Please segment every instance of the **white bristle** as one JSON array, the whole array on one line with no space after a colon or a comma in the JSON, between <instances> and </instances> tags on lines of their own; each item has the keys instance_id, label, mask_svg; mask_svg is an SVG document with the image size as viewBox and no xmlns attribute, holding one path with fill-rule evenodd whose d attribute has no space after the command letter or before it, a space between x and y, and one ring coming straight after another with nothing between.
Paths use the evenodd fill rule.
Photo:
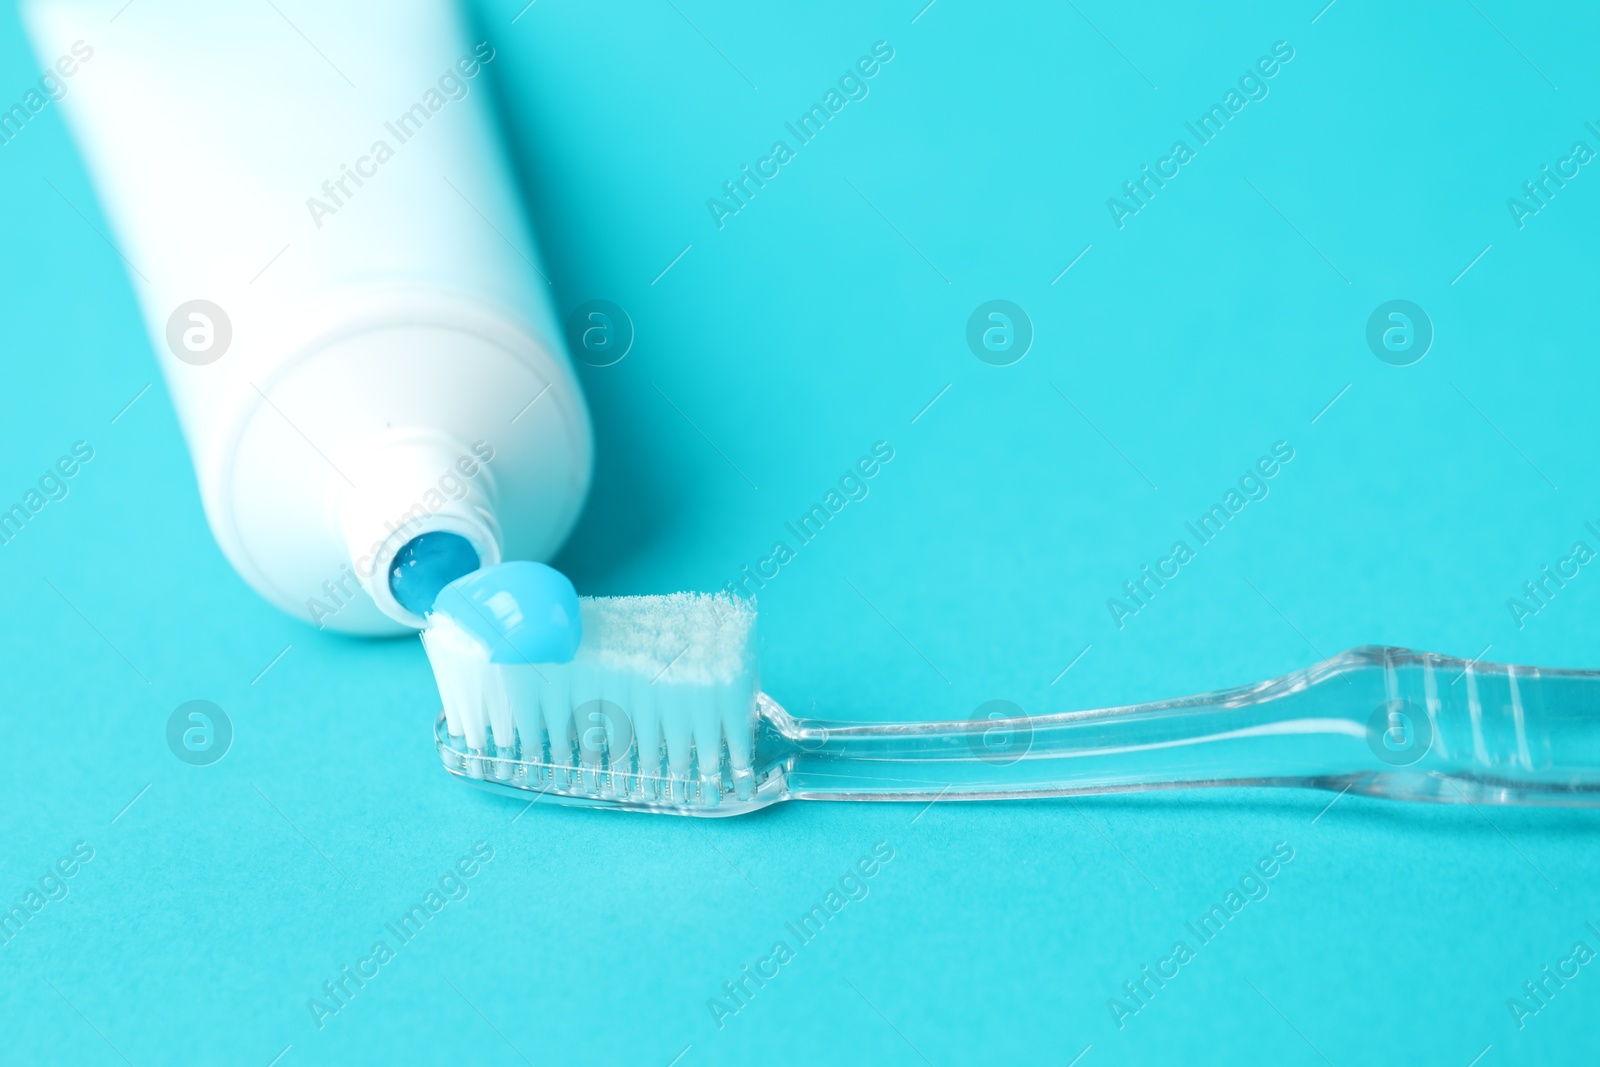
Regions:
<instances>
[{"instance_id":1,"label":"white bristle","mask_svg":"<svg viewBox=\"0 0 1600 1067\"><path fill-rule=\"evenodd\" d=\"M449 732L471 756L467 767L475 776L502 779L521 775L514 785L629 801L715 804L729 786L743 799L753 787L752 753L758 680L754 606L732 594L683 594L580 599L583 639L574 661L564 664L493 664L482 644L446 616L434 615L422 637L439 686Z\"/></svg>"}]
</instances>

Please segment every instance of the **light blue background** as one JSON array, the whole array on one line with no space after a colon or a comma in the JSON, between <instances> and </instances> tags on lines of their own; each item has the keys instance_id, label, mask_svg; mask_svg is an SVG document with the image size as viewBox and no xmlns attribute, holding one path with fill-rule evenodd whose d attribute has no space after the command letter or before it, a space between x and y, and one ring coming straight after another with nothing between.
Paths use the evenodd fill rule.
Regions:
<instances>
[{"instance_id":1,"label":"light blue background","mask_svg":"<svg viewBox=\"0 0 1600 1067\"><path fill-rule=\"evenodd\" d=\"M756 559L878 439L896 458L762 594L765 687L794 711L841 717L964 717L989 698L1044 712L1174 695L1264 678L1369 641L1540 664L1600 666L1600 579L1584 572L1519 631L1505 602L1600 518L1593 449L1599 173L1592 164L1519 232L1505 202L1600 120L1592 6L1475 1L1191 5L896 3L587 5L513 0L476 9L500 56L490 71L563 312L592 297L627 308L638 340L623 363L581 373L599 430L598 477L586 517L560 562L590 594L717 588ZM1214 792L1002 805L786 805L761 815L711 822L522 808L447 779L429 742L436 698L420 646L339 639L275 613L237 578L210 539L168 398L78 156L54 106L0 153L4 383L0 393L0 497L9 505L76 439L92 442L96 459L0 555L6 744L0 762L0 897L8 906L80 839L96 856L0 955L0 1060L113 1064L435 1062L742 1063L1209 1062L1501 1064L1594 1060L1600 972L1589 966L1519 1033L1505 1002L1600 922L1595 817L1584 813L1397 805L1311 792ZM896 53L857 101L720 232L704 204L879 39ZM1120 632L1105 603L1279 439L1296 457L1234 523ZM455 902L319 1032L305 1003L478 840L496 853ZM1119 232L1104 203L1281 39L1296 55L1212 145ZM1105 1003L1281 840L1296 851L1273 885L1119 1032ZM854 903L719 1032L706 1004L878 841L896 855ZM237 729L232 752L209 769L180 764L163 740L168 713L195 697L223 705ZM996 369L965 348L967 314L994 297L1026 307L1037 338L1020 364ZM1420 364L1391 368L1365 347L1368 313L1395 297L1427 308L1437 336ZM0 98L19 98L39 71L12 12L0 20ZM316 40L316 4L278 2Z\"/></svg>"}]
</instances>

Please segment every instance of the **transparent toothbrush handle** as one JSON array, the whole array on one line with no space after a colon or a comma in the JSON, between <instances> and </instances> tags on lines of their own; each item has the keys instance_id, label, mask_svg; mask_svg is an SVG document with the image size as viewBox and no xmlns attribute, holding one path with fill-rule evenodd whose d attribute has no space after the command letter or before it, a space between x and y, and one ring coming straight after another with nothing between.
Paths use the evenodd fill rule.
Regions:
<instances>
[{"instance_id":1,"label":"transparent toothbrush handle","mask_svg":"<svg viewBox=\"0 0 1600 1067\"><path fill-rule=\"evenodd\" d=\"M1265 785L1316 787L1400 799L1457 802L1600 806L1600 673L1486 664L1392 648L1367 647L1350 651L1296 673L1252 686L1148 704L1047 715L951 722L862 724L790 718L778 711L772 742L786 748L787 794L798 799L858 800L983 799L1060 796L1183 787Z\"/></svg>"}]
</instances>

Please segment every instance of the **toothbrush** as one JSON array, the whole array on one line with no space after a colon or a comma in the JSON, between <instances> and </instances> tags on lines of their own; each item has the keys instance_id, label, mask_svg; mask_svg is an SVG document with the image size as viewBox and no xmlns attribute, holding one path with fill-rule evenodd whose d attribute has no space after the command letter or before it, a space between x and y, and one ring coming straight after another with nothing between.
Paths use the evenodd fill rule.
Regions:
<instances>
[{"instance_id":1,"label":"toothbrush","mask_svg":"<svg viewBox=\"0 0 1600 1067\"><path fill-rule=\"evenodd\" d=\"M931 801L1053 797L1204 786L1298 786L1403 800L1600 807L1600 672L1490 664L1388 647L1357 648L1274 680L1195 696L1103 709L970 721L862 723L795 718L758 688L754 606L722 593L575 599L583 636L567 663L511 663L447 615L434 615L422 636L444 700L434 736L448 772L486 790L579 806L701 816L735 815L787 800Z\"/></svg>"}]
</instances>

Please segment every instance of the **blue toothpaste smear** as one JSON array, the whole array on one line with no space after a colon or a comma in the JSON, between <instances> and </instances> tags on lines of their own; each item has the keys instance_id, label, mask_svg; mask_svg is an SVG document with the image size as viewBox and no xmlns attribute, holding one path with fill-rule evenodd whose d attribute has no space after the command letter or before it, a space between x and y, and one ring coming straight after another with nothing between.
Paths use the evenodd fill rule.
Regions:
<instances>
[{"instance_id":1,"label":"blue toothpaste smear","mask_svg":"<svg viewBox=\"0 0 1600 1067\"><path fill-rule=\"evenodd\" d=\"M444 615L487 647L492 663L566 663L575 658L582 636L578 597L572 582L564 574L545 564L517 560L481 568L457 578L442 587L431 607L432 613Z\"/></svg>"}]
</instances>

